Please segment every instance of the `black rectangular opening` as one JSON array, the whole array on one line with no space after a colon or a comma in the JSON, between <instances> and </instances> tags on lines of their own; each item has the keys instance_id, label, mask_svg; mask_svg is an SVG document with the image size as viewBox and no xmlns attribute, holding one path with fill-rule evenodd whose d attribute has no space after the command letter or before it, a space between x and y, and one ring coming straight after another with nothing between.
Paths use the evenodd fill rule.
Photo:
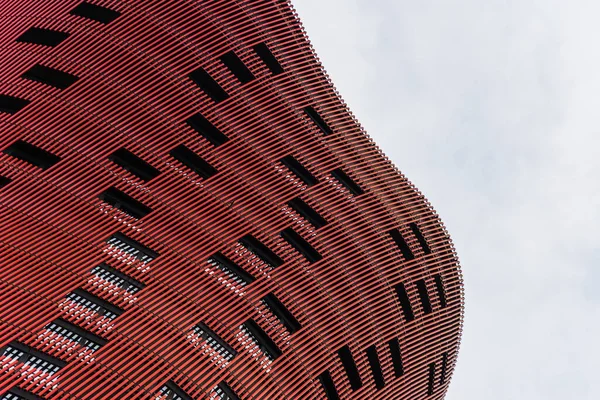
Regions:
<instances>
[{"instance_id":1,"label":"black rectangular opening","mask_svg":"<svg viewBox=\"0 0 600 400\"><path fill-rule=\"evenodd\" d=\"M332 378L329 371L326 371L319 375L318 379L322 386L326 396L328 400L340 400L340 398Z\"/></svg>"},{"instance_id":2,"label":"black rectangular opening","mask_svg":"<svg viewBox=\"0 0 600 400\"><path fill-rule=\"evenodd\" d=\"M161 389L161 395L166 395L167 399L186 400L193 400L193 398L186 393L182 388L173 381L169 380Z\"/></svg>"},{"instance_id":3,"label":"black rectangular opening","mask_svg":"<svg viewBox=\"0 0 600 400\"><path fill-rule=\"evenodd\" d=\"M440 379L440 385L442 385L444 384L446 379L446 375L448 359L448 353L446 352L444 352L442 356L441 374Z\"/></svg>"},{"instance_id":4,"label":"black rectangular opening","mask_svg":"<svg viewBox=\"0 0 600 400\"><path fill-rule=\"evenodd\" d=\"M139 242L127 236L120 232L117 232L110 237L107 241L107 243L118 248L123 251L128 253L135 257L144 262L148 262L155 258L160 254L143 245Z\"/></svg>"},{"instance_id":5,"label":"black rectangular opening","mask_svg":"<svg viewBox=\"0 0 600 400\"><path fill-rule=\"evenodd\" d=\"M93 268L91 272L104 280L113 284L118 287L133 294L145 287L145 284L117 270L106 264L103 263Z\"/></svg>"},{"instance_id":6,"label":"black rectangular opening","mask_svg":"<svg viewBox=\"0 0 600 400\"><path fill-rule=\"evenodd\" d=\"M317 229L322 227L326 225L327 221L315 210L311 207L308 204L298 197L296 197L287 203L289 207L290 207L310 223Z\"/></svg>"},{"instance_id":7,"label":"black rectangular opening","mask_svg":"<svg viewBox=\"0 0 600 400\"><path fill-rule=\"evenodd\" d=\"M99 198L103 201L133 217L138 219L142 218L152 211L151 208L116 188L115 187L111 187L99 195Z\"/></svg>"},{"instance_id":8,"label":"black rectangular opening","mask_svg":"<svg viewBox=\"0 0 600 400\"><path fill-rule=\"evenodd\" d=\"M363 194L362 188L354 181L340 168L331 171L332 176L336 179L353 194L357 196Z\"/></svg>"},{"instance_id":9,"label":"black rectangular opening","mask_svg":"<svg viewBox=\"0 0 600 400\"><path fill-rule=\"evenodd\" d=\"M148 181L160 174L160 171L136 155L124 148L120 148L107 158L113 162L144 181Z\"/></svg>"},{"instance_id":10,"label":"black rectangular opening","mask_svg":"<svg viewBox=\"0 0 600 400\"><path fill-rule=\"evenodd\" d=\"M15 114L30 103L30 101L25 99L20 98L8 95L0 95L0 112L11 114Z\"/></svg>"},{"instance_id":11,"label":"black rectangular opening","mask_svg":"<svg viewBox=\"0 0 600 400\"><path fill-rule=\"evenodd\" d=\"M59 318L45 327L47 329L71 340L85 347L91 348L94 351L98 349L107 343L107 340L88 331L63 319Z\"/></svg>"},{"instance_id":12,"label":"black rectangular opening","mask_svg":"<svg viewBox=\"0 0 600 400\"><path fill-rule=\"evenodd\" d=\"M415 319L414 315L408 294L405 287L403 283L399 283L395 286L395 290L402 309L404 315L405 321L409 322Z\"/></svg>"},{"instance_id":13,"label":"black rectangular opening","mask_svg":"<svg viewBox=\"0 0 600 400\"><path fill-rule=\"evenodd\" d=\"M3 399L14 400L43 400L42 398L30 392L20 388L16 387L14 387L8 391L8 395L9 393L15 397L3 397Z\"/></svg>"},{"instance_id":14,"label":"black rectangular opening","mask_svg":"<svg viewBox=\"0 0 600 400\"><path fill-rule=\"evenodd\" d=\"M401 377L404 373L403 365L402 360L399 342L397 338L394 338L388 342L388 346L390 351L395 377Z\"/></svg>"},{"instance_id":15,"label":"black rectangular opening","mask_svg":"<svg viewBox=\"0 0 600 400\"><path fill-rule=\"evenodd\" d=\"M77 81L78 77L72 74L38 64L37 64L22 75L22 78L38 82L55 87L59 89L65 89Z\"/></svg>"},{"instance_id":16,"label":"black rectangular opening","mask_svg":"<svg viewBox=\"0 0 600 400\"><path fill-rule=\"evenodd\" d=\"M0 188L6 185L12 181L10 178L2 176L0 176Z\"/></svg>"},{"instance_id":17,"label":"black rectangular opening","mask_svg":"<svg viewBox=\"0 0 600 400\"><path fill-rule=\"evenodd\" d=\"M443 308L447 306L447 301L444 286L441 275L437 273L434 277L435 282L438 295L440 302L441 307Z\"/></svg>"},{"instance_id":18,"label":"black rectangular opening","mask_svg":"<svg viewBox=\"0 0 600 400\"><path fill-rule=\"evenodd\" d=\"M225 91L210 75L207 71L200 67L196 70L189 74L189 78L214 101L217 102L223 101L229 97Z\"/></svg>"},{"instance_id":19,"label":"black rectangular opening","mask_svg":"<svg viewBox=\"0 0 600 400\"><path fill-rule=\"evenodd\" d=\"M316 262L322 259L320 253L295 231L291 228L286 228L280 233L281 237L289 243L293 247L305 257L310 263Z\"/></svg>"},{"instance_id":20,"label":"black rectangular opening","mask_svg":"<svg viewBox=\"0 0 600 400\"><path fill-rule=\"evenodd\" d=\"M18 361L24 363L30 361L31 366L35 368L39 368L51 373L55 372L59 369L67 365L67 362L41 351L17 341L13 341L0 350L0 354L6 355L10 357L14 352L10 348L14 349L22 353L24 353L19 357ZM32 361L33 356L34 357L39 360ZM4 354L7 350L9 354ZM45 365L45 363L49 364L51 365Z\"/></svg>"},{"instance_id":21,"label":"black rectangular opening","mask_svg":"<svg viewBox=\"0 0 600 400\"><path fill-rule=\"evenodd\" d=\"M265 43L259 43L261 44L254 45L253 49L255 52L271 72L274 75L284 72L283 68Z\"/></svg>"},{"instance_id":22,"label":"black rectangular opening","mask_svg":"<svg viewBox=\"0 0 600 400\"><path fill-rule=\"evenodd\" d=\"M424 313L429 315L432 311L432 307L429 296L426 283L424 279L423 279L416 281L416 284L420 298Z\"/></svg>"},{"instance_id":23,"label":"black rectangular opening","mask_svg":"<svg viewBox=\"0 0 600 400\"><path fill-rule=\"evenodd\" d=\"M293 334L301 328L301 325L298 321L293 315L274 294L271 293L266 296L262 300L265 304L270 310L281 322L285 326L289 332Z\"/></svg>"},{"instance_id":24,"label":"black rectangular opening","mask_svg":"<svg viewBox=\"0 0 600 400\"><path fill-rule=\"evenodd\" d=\"M434 381L436 364L432 362L429 366L428 388L427 391L428 395L433 395L434 391Z\"/></svg>"},{"instance_id":25,"label":"black rectangular opening","mask_svg":"<svg viewBox=\"0 0 600 400\"><path fill-rule=\"evenodd\" d=\"M239 396L234 391L229 384L224 381L217 385L217 391L220 396L219 400L240 400ZM221 396L224 395L225 397Z\"/></svg>"},{"instance_id":26,"label":"black rectangular opening","mask_svg":"<svg viewBox=\"0 0 600 400\"><path fill-rule=\"evenodd\" d=\"M230 51L219 58L223 63L241 83L247 83L255 79L255 77L252 73L239 57L235 53L234 51Z\"/></svg>"},{"instance_id":27,"label":"black rectangular opening","mask_svg":"<svg viewBox=\"0 0 600 400\"><path fill-rule=\"evenodd\" d=\"M384 378L379 359L377 352L376 346L372 345L366 349L367 358L372 372L374 381L377 389L382 389L385 385Z\"/></svg>"},{"instance_id":28,"label":"black rectangular opening","mask_svg":"<svg viewBox=\"0 0 600 400\"><path fill-rule=\"evenodd\" d=\"M67 297L71 300L74 301L91 310L101 315L106 315L110 313L114 314L115 318L121 315L124 311L123 309L81 288L77 288Z\"/></svg>"},{"instance_id":29,"label":"black rectangular opening","mask_svg":"<svg viewBox=\"0 0 600 400\"><path fill-rule=\"evenodd\" d=\"M247 234L239 240L240 244L241 244L258 257L264 262L268 265L274 268L281 265L285 262L270 249L251 234Z\"/></svg>"},{"instance_id":30,"label":"black rectangular opening","mask_svg":"<svg viewBox=\"0 0 600 400\"><path fill-rule=\"evenodd\" d=\"M209 263L215 263L217 267L227 274L232 276L238 281L244 285L252 283L255 279L252 275L247 272L242 268L221 253L219 252L208 259Z\"/></svg>"},{"instance_id":31,"label":"black rectangular opening","mask_svg":"<svg viewBox=\"0 0 600 400\"><path fill-rule=\"evenodd\" d=\"M224 134L202 115L198 113L187 119L186 123L194 130L215 146L218 146L223 144L229 140Z\"/></svg>"},{"instance_id":32,"label":"black rectangular opening","mask_svg":"<svg viewBox=\"0 0 600 400\"><path fill-rule=\"evenodd\" d=\"M413 253L402 235L398 229L392 229L389 233L401 252L406 261L413 260L415 257Z\"/></svg>"},{"instance_id":33,"label":"black rectangular opening","mask_svg":"<svg viewBox=\"0 0 600 400\"><path fill-rule=\"evenodd\" d=\"M190 169L195 173L201 177L207 179L211 177L217 173L217 170L202 158L184 145L180 145L175 148L168 153L174 158Z\"/></svg>"},{"instance_id":34,"label":"black rectangular opening","mask_svg":"<svg viewBox=\"0 0 600 400\"><path fill-rule=\"evenodd\" d=\"M117 18L122 14L117 11L104 7L86 2L83 2L74 8L69 14L82 17L89 19L99 22L103 24L108 24Z\"/></svg>"},{"instance_id":35,"label":"black rectangular opening","mask_svg":"<svg viewBox=\"0 0 600 400\"><path fill-rule=\"evenodd\" d=\"M312 106L308 106L303 109L305 113L315 124L323 133L325 135L333 134L334 132L318 113Z\"/></svg>"},{"instance_id":36,"label":"black rectangular opening","mask_svg":"<svg viewBox=\"0 0 600 400\"><path fill-rule=\"evenodd\" d=\"M281 163L285 166L308 186L316 184L320 181L313 175L296 159L292 156L288 155L281 160Z\"/></svg>"},{"instance_id":37,"label":"black rectangular opening","mask_svg":"<svg viewBox=\"0 0 600 400\"><path fill-rule=\"evenodd\" d=\"M21 140L18 140L6 149L3 151L6 154L24 161L43 169L47 169L62 159L58 156L53 154L41 148Z\"/></svg>"},{"instance_id":38,"label":"black rectangular opening","mask_svg":"<svg viewBox=\"0 0 600 400\"><path fill-rule=\"evenodd\" d=\"M218 352L225 358L229 360L237 355L237 351L205 324L201 322L194 327L194 332L198 334L202 338L208 342L210 346Z\"/></svg>"},{"instance_id":39,"label":"black rectangular opening","mask_svg":"<svg viewBox=\"0 0 600 400\"><path fill-rule=\"evenodd\" d=\"M350 350L348 346L344 346L337 352L345 371L351 386L352 390L356 390L362 387L363 384L360 377L358 369L353 358Z\"/></svg>"},{"instance_id":40,"label":"black rectangular opening","mask_svg":"<svg viewBox=\"0 0 600 400\"><path fill-rule=\"evenodd\" d=\"M276 344L260 326L253 320L249 320L243 324L244 327L261 350L269 359L274 360L281 356L282 352Z\"/></svg>"},{"instance_id":41,"label":"black rectangular opening","mask_svg":"<svg viewBox=\"0 0 600 400\"><path fill-rule=\"evenodd\" d=\"M70 35L67 33L49 29L31 27L19 37L18 37L16 41L19 42L29 43L48 46L52 47L56 46L66 39Z\"/></svg>"},{"instance_id":42,"label":"black rectangular opening","mask_svg":"<svg viewBox=\"0 0 600 400\"><path fill-rule=\"evenodd\" d=\"M417 239L419 243L425 254L430 254L431 250L426 241L418 226L414 223L410 223L409 226L411 230Z\"/></svg>"}]
</instances>

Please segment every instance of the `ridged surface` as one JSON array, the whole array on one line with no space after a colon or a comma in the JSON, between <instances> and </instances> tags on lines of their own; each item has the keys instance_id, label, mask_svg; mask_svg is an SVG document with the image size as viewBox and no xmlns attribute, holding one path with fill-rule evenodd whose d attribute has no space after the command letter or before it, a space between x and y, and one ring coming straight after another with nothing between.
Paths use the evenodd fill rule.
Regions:
<instances>
[{"instance_id":1,"label":"ridged surface","mask_svg":"<svg viewBox=\"0 0 600 400\"><path fill-rule=\"evenodd\" d=\"M347 109L316 58L291 5L284 0L190 1L181 0L89 1L106 9L101 20L82 17L81 0L11 0L0 3L0 94L27 101L1 100L19 108L0 111L0 175L11 180L0 187L0 348L17 342L67 363L51 376L8 355L0 356L0 395L18 387L46 399L161 399L175 385L193 399L218 398L218 392L231 389L241 399L326 399L319 377L328 370L341 399L443 399L455 365L462 324L463 302L462 279L450 238L429 203L379 151ZM159 171L144 181L108 158L123 147ZM105 341L100 348L65 339L47 328L59 318ZM81 289L116 308L113 319L77 306L66 298ZM215 146L185 121L199 112L229 139ZM6 150L21 139L53 155L37 166ZM252 344L247 327L257 325L282 353L273 362ZM33 27L68 33L50 46L16 40ZM107 242L119 232L156 253L137 258ZM273 268L239 243L250 234L284 263ZM319 181L309 186L279 161L290 154ZM317 228L303 217L287 203L298 197L327 222ZM349 348L362 385L353 391L339 354ZM212 97L189 77L201 67L218 85ZM249 275L236 280L234 272L209 259L219 252ZM194 164L170 154L183 144L209 166ZM389 342L398 338L403 374L394 369ZM258 44L265 44L282 68L281 73L259 56ZM363 193L348 190L331 173L340 168ZM223 62L236 65L232 50L252 74L235 75ZM397 290L403 284L415 319L407 318ZM372 375L379 360L384 385ZM273 293L280 304L260 300ZM431 310L421 302L430 299Z\"/></svg>"}]
</instances>

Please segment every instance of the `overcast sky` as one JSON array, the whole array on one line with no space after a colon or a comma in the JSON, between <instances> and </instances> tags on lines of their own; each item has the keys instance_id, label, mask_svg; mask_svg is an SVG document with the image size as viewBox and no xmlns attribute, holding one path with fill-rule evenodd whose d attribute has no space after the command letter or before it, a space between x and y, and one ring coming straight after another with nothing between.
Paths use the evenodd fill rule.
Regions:
<instances>
[{"instance_id":1,"label":"overcast sky","mask_svg":"<svg viewBox=\"0 0 600 400\"><path fill-rule=\"evenodd\" d=\"M440 214L455 242L465 277L467 307L461 351L447 400L600 400L600 255L598 242L600 226L600 9L599 1L513 0L297 0L293 1L316 50L341 95L368 132L404 174L425 194Z\"/></svg>"}]
</instances>

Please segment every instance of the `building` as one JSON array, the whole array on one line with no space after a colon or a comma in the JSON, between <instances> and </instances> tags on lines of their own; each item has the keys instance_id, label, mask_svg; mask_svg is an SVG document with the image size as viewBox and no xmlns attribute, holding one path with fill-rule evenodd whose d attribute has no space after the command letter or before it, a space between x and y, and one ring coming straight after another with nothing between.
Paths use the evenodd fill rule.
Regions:
<instances>
[{"instance_id":1,"label":"building","mask_svg":"<svg viewBox=\"0 0 600 400\"><path fill-rule=\"evenodd\" d=\"M0 75L0 220L0 393L3 399L382 399L443 399L453 370L462 328L463 296L461 272L448 234L428 202L376 147L343 103L317 59L290 3L278 0L212 1L138 0L10 0L2 4Z\"/></svg>"}]
</instances>

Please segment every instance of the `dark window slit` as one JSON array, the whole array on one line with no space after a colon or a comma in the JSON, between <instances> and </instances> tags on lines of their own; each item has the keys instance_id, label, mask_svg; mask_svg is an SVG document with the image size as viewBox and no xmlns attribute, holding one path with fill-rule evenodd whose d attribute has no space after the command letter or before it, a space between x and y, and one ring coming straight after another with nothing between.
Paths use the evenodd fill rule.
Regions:
<instances>
[{"instance_id":1,"label":"dark window slit","mask_svg":"<svg viewBox=\"0 0 600 400\"><path fill-rule=\"evenodd\" d=\"M326 396L328 400L340 400L340 398L332 378L329 371L324 371L318 378L322 386Z\"/></svg>"},{"instance_id":2,"label":"dark window slit","mask_svg":"<svg viewBox=\"0 0 600 400\"><path fill-rule=\"evenodd\" d=\"M210 97L213 101L218 102L222 101L228 98L229 96L225 91L210 75L207 71L202 68L198 68L198 69L189 74L189 78L203 91Z\"/></svg>"},{"instance_id":3,"label":"dark window slit","mask_svg":"<svg viewBox=\"0 0 600 400\"><path fill-rule=\"evenodd\" d=\"M399 342L397 338L394 338L387 343L389 348L393 366L395 377L401 377L404 373L404 369L402 361L400 347Z\"/></svg>"},{"instance_id":4,"label":"dark window slit","mask_svg":"<svg viewBox=\"0 0 600 400\"><path fill-rule=\"evenodd\" d=\"M376 346L372 345L366 349L367 358L372 372L376 388L379 389L384 388L385 384L384 378L379 359L377 352Z\"/></svg>"},{"instance_id":5,"label":"dark window slit","mask_svg":"<svg viewBox=\"0 0 600 400\"><path fill-rule=\"evenodd\" d=\"M322 227L326 225L327 221L315 210L311 207L308 204L298 197L296 197L287 203L289 207L290 207L310 223L317 229Z\"/></svg>"},{"instance_id":6,"label":"dark window slit","mask_svg":"<svg viewBox=\"0 0 600 400\"><path fill-rule=\"evenodd\" d=\"M23 74L22 78L42 83L60 89L65 89L77 81L78 77L72 74L52 68L38 64L37 64Z\"/></svg>"},{"instance_id":7,"label":"dark window slit","mask_svg":"<svg viewBox=\"0 0 600 400\"><path fill-rule=\"evenodd\" d=\"M420 298L424 313L429 314L433 311L427 288L426 281L422 279L417 281L416 280L416 284Z\"/></svg>"},{"instance_id":8,"label":"dark window slit","mask_svg":"<svg viewBox=\"0 0 600 400\"><path fill-rule=\"evenodd\" d=\"M43 169L47 169L62 159L58 156L53 154L41 148L21 140L19 140L3 151L6 154L24 161Z\"/></svg>"},{"instance_id":9,"label":"dark window slit","mask_svg":"<svg viewBox=\"0 0 600 400\"><path fill-rule=\"evenodd\" d=\"M92 333L61 318L59 318L51 323L45 328L49 330L80 344L82 346L90 348L94 351L105 345L108 341L103 338Z\"/></svg>"},{"instance_id":10,"label":"dark window slit","mask_svg":"<svg viewBox=\"0 0 600 400\"><path fill-rule=\"evenodd\" d=\"M160 390L160 394L166 396L167 399L178 400L193 400L193 398L186 393L182 388L173 381L169 380Z\"/></svg>"},{"instance_id":11,"label":"dark window slit","mask_svg":"<svg viewBox=\"0 0 600 400\"><path fill-rule=\"evenodd\" d=\"M110 282L124 290L133 294L143 289L146 285L139 281L117 270L106 264L103 263L91 270L92 273L109 282Z\"/></svg>"},{"instance_id":12,"label":"dark window slit","mask_svg":"<svg viewBox=\"0 0 600 400\"><path fill-rule=\"evenodd\" d=\"M147 182L160 174L160 171L148 163L125 148L121 148L108 157L110 161L115 163L130 173Z\"/></svg>"},{"instance_id":13,"label":"dark window slit","mask_svg":"<svg viewBox=\"0 0 600 400\"><path fill-rule=\"evenodd\" d=\"M111 187L99 195L99 198L103 201L137 219L142 218L152 211L152 209L134 198L114 187Z\"/></svg>"},{"instance_id":14,"label":"dark window slit","mask_svg":"<svg viewBox=\"0 0 600 400\"><path fill-rule=\"evenodd\" d=\"M255 279L252 275L247 272L242 268L221 253L219 252L209 258L209 262L216 263L219 269L228 274L232 274L239 280L244 284L248 284L252 283Z\"/></svg>"},{"instance_id":15,"label":"dark window slit","mask_svg":"<svg viewBox=\"0 0 600 400\"><path fill-rule=\"evenodd\" d=\"M411 230L417 239L419 243L425 254L430 254L431 250L418 226L414 223L410 223L409 226Z\"/></svg>"},{"instance_id":16,"label":"dark window slit","mask_svg":"<svg viewBox=\"0 0 600 400\"><path fill-rule=\"evenodd\" d=\"M427 391L428 395L433 395L434 391L434 381L436 364L432 362L429 366L428 388Z\"/></svg>"},{"instance_id":17,"label":"dark window slit","mask_svg":"<svg viewBox=\"0 0 600 400\"><path fill-rule=\"evenodd\" d=\"M32 27L25 32L18 38L15 40L18 42L29 43L53 47L59 44L69 36L69 34L65 32L62 32L49 29Z\"/></svg>"},{"instance_id":18,"label":"dark window slit","mask_svg":"<svg viewBox=\"0 0 600 400\"><path fill-rule=\"evenodd\" d=\"M195 173L201 177L207 179L211 177L217 173L217 170L206 161L190 149L183 145L179 145L168 153L174 158L190 169Z\"/></svg>"},{"instance_id":19,"label":"dark window slit","mask_svg":"<svg viewBox=\"0 0 600 400\"><path fill-rule=\"evenodd\" d=\"M290 155L285 157L280 162L285 166L308 186L316 184L320 181L313 175L297 160L292 156Z\"/></svg>"},{"instance_id":20,"label":"dark window slit","mask_svg":"<svg viewBox=\"0 0 600 400\"><path fill-rule=\"evenodd\" d=\"M237 351L224 340L204 323L200 322L193 329L199 336L205 340L226 359L229 360L237 355Z\"/></svg>"},{"instance_id":21,"label":"dark window slit","mask_svg":"<svg viewBox=\"0 0 600 400\"><path fill-rule=\"evenodd\" d=\"M448 354L446 351L442 356L441 376L440 377L440 385L443 385L445 382L446 378L446 374L448 359Z\"/></svg>"},{"instance_id":22,"label":"dark window slit","mask_svg":"<svg viewBox=\"0 0 600 400\"><path fill-rule=\"evenodd\" d=\"M124 313L123 309L81 288L78 288L68 295L67 298L97 313L101 315L109 315L109 318L113 319Z\"/></svg>"},{"instance_id":23,"label":"dark window slit","mask_svg":"<svg viewBox=\"0 0 600 400\"><path fill-rule=\"evenodd\" d=\"M8 95L0 95L0 112L11 114L15 114L30 103L30 101L25 99L20 98Z\"/></svg>"},{"instance_id":24,"label":"dark window slit","mask_svg":"<svg viewBox=\"0 0 600 400\"><path fill-rule=\"evenodd\" d=\"M350 350L348 346L345 346L338 350L338 355L340 359L345 371L351 386L352 390L356 390L362 387L363 384L360 377L358 369L353 358Z\"/></svg>"},{"instance_id":25,"label":"dark window slit","mask_svg":"<svg viewBox=\"0 0 600 400\"><path fill-rule=\"evenodd\" d=\"M437 273L434 277L435 282L438 295L440 302L441 307L444 308L447 306L447 301L444 287L441 275Z\"/></svg>"},{"instance_id":26,"label":"dark window slit","mask_svg":"<svg viewBox=\"0 0 600 400\"><path fill-rule=\"evenodd\" d=\"M239 396L234 391L229 384L224 381L217 385L216 391L218 395L220 395L219 399L222 400L240 400Z\"/></svg>"},{"instance_id":27,"label":"dark window slit","mask_svg":"<svg viewBox=\"0 0 600 400\"><path fill-rule=\"evenodd\" d=\"M224 134L202 115L198 113L187 119L186 123L194 130L215 146L218 146L223 144L229 140Z\"/></svg>"},{"instance_id":28,"label":"dark window slit","mask_svg":"<svg viewBox=\"0 0 600 400\"><path fill-rule=\"evenodd\" d=\"M308 106L303 109L305 113L315 124L323 133L325 135L333 134L334 132L330 127L319 114L312 106Z\"/></svg>"},{"instance_id":29,"label":"dark window slit","mask_svg":"<svg viewBox=\"0 0 600 400\"><path fill-rule=\"evenodd\" d=\"M271 72L274 75L284 72L283 68L265 43L259 43L261 44L254 45L253 49L255 52Z\"/></svg>"},{"instance_id":30,"label":"dark window slit","mask_svg":"<svg viewBox=\"0 0 600 400\"><path fill-rule=\"evenodd\" d=\"M1 176L0 177L0 188L3 187L12 181L13 180L7 177Z\"/></svg>"},{"instance_id":31,"label":"dark window slit","mask_svg":"<svg viewBox=\"0 0 600 400\"><path fill-rule=\"evenodd\" d=\"M280 266L285 262L283 260L265 245L252 235L248 234L241 238L239 241L242 245L258 257L264 262L268 265L274 268Z\"/></svg>"},{"instance_id":32,"label":"dark window slit","mask_svg":"<svg viewBox=\"0 0 600 400\"><path fill-rule=\"evenodd\" d=\"M282 355L282 352L276 344L260 326L253 320L249 320L243 324L244 327L251 337L259 347L264 354L271 360L275 360Z\"/></svg>"},{"instance_id":33,"label":"dark window slit","mask_svg":"<svg viewBox=\"0 0 600 400\"><path fill-rule=\"evenodd\" d=\"M70 13L70 14L93 20L99 22L103 24L107 24L118 18L121 14L120 12L104 7L86 2L83 2L74 8Z\"/></svg>"},{"instance_id":34,"label":"dark window slit","mask_svg":"<svg viewBox=\"0 0 600 400\"><path fill-rule=\"evenodd\" d=\"M409 322L414 320L415 317L412 308L408 294L405 287L403 283L398 283L400 284L395 285L395 290L402 309L404 315L405 321Z\"/></svg>"},{"instance_id":35,"label":"dark window slit","mask_svg":"<svg viewBox=\"0 0 600 400\"><path fill-rule=\"evenodd\" d=\"M331 172L332 176L336 179L353 194L357 196L363 194L362 188L345 173L342 169L338 168Z\"/></svg>"},{"instance_id":36,"label":"dark window slit","mask_svg":"<svg viewBox=\"0 0 600 400\"><path fill-rule=\"evenodd\" d=\"M406 261L413 260L415 257L413 253L402 235L398 229L392 229L389 233L401 252Z\"/></svg>"},{"instance_id":37,"label":"dark window slit","mask_svg":"<svg viewBox=\"0 0 600 400\"><path fill-rule=\"evenodd\" d=\"M0 349L0 355L4 355L9 357L14 358L15 350L22 353L18 359L19 362L24 363L30 362L31 366L42 369L46 372L53 373L67 365L67 362L41 351L17 341L13 341L6 346ZM32 359L37 361L31 363ZM36 360L42 360L40 362Z\"/></svg>"},{"instance_id":38,"label":"dark window slit","mask_svg":"<svg viewBox=\"0 0 600 400\"><path fill-rule=\"evenodd\" d=\"M301 324L298 321L293 315L273 293L266 295L262 300L269 309L280 321L287 329L291 334L295 333L297 331L301 328Z\"/></svg>"},{"instance_id":39,"label":"dark window slit","mask_svg":"<svg viewBox=\"0 0 600 400\"><path fill-rule=\"evenodd\" d=\"M143 245L139 242L127 236L120 232L118 232L111 236L107 241L107 243L118 248L123 251L130 254L135 257L144 262L148 262L155 258L159 256L159 253Z\"/></svg>"},{"instance_id":40,"label":"dark window slit","mask_svg":"<svg viewBox=\"0 0 600 400\"><path fill-rule=\"evenodd\" d=\"M7 394L11 394L13 396L11 397L5 397L7 396L2 397L2 399L13 400L44 400L43 398L23 389L17 387L13 387L15 388L10 389Z\"/></svg>"},{"instance_id":41,"label":"dark window slit","mask_svg":"<svg viewBox=\"0 0 600 400\"><path fill-rule=\"evenodd\" d=\"M219 58L223 63L241 83L248 83L255 79L255 77L252 73L239 57L235 53L234 51L230 51Z\"/></svg>"},{"instance_id":42,"label":"dark window slit","mask_svg":"<svg viewBox=\"0 0 600 400\"><path fill-rule=\"evenodd\" d=\"M291 228L286 228L280 234L283 239L287 241L290 245L304 256L310 263L316 262L322 259L321 254L311 245L295 231Z\"/></svg>"}]
</instances>

